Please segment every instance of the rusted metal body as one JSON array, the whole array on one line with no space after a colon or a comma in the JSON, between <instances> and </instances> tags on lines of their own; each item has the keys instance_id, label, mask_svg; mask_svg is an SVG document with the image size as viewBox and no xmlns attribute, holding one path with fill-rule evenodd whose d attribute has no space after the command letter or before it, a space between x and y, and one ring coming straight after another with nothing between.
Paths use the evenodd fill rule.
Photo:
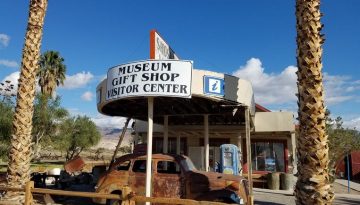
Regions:
<instances>
[{"instance_id":1,"label":"rusted metal body","mask_svg":"<svg viewBox=\"0 0 360 205\"><path fill-rule=\"evenodd\" d=\"M76 157L70 160L65 163L64 168L69 174L71 174L75 172L79 172L80 171L84 168L85 164L84 160L79 156Z\"/></svg>"},{"instance_id":2,"label":"rusted metal body","mask_svg":"<svg viewBox=\"0 0 360 205\"><path fill-rule=\"evenodd\" d=\"M246 204L248 193L248 184L246 179L240 176L229 175L212 172L204 172L196 170L190 159L185 156L166 154L152 154L152 170L153 174L152 183L152 196L157 197L162 197L190 199L205 201L220 201L230 203L238 203L242 202ZM101 176L97 184L96 192L101 193L115 193L120 194L124 187L130 188L136 195L145 195L145 173L146 155L140 154L128 154L117 159L110 169ZM97 203L105 204L106 201L101 199L93 199Z\"/></svg>"}]
</instances>

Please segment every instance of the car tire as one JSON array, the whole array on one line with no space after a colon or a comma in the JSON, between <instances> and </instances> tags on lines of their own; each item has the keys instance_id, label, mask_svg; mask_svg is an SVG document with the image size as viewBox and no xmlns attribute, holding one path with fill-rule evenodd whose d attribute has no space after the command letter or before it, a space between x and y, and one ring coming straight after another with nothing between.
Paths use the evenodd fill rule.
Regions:
<instances>
[{"instance_id":1,"label":"car tire","mask_svg":"<svg viewBox=\"0 0 360 205\"><path fill-rule=\"evenodd\" d=\"M109 199L106 201L106 205L121 205L122 201L120 200Z\"/></svg>"},{"instance_id":2,"label":"car tire","mask_svg":"<svg viewBox=\"0 0 360 205\"><path fill-rule=\"evenodd\" d=\"M120 205L122 204L122 200L108 199L106 201L106 205ZM121 195L121 191L117 190L118 191L114 191L110 194L114 194L122 196Z\"/></svg>"}]
</instances>

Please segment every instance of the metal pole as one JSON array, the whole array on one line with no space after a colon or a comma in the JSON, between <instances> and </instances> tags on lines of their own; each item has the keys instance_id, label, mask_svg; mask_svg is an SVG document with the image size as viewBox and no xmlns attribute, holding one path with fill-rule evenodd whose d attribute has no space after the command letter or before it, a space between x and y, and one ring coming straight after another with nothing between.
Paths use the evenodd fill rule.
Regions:
<instances>
[{"instance_id":1,"label":"metal pole","mask_svg":"<svg viewBox=\"0 0 360 205\"><path fill-rule=\"evenodd\" d=\"M204 139L205 155L205 171L208 172L209 170L209 126L208 117L209 117L208 115L204 115Z\"/></svg>"},{"instance_id":2,"label":"metal pole","mask_svg":"<svg viewBox=\"0 0 360 205\"><path fill-rule=\"evenodd\" d=\"M164 134L163 149L163 153L168 153L168 117L166 114L164 117Z\"/></svg>"},{"instance_id":3,"label":"metal pole","mask_svg":"<svg viewBox=\"0 0 360 205\"><path fill-rule=\"evenodd\" d=\"M347 173L348 187L348 193L350 193L350 167L349 162L350 164L349 159L349 154L348 152L346 157L347 163Z\"/></svg>"},{"instance_id":4,"label":"metal pole","mask_svg":"<svg viewBox=\"0 0 360 205\"><path fill-rule=\"evenodd\" d=\"M297 163L296 148L296 143L295 132L293 133L291 133L291 140L292 152L292 156L293 172L292 172L293 174L297 173Z\"/></svg>"},{"instance_id":5,"label":"metal pole","mask_svg":"<svg viewBox=\"0 0 360 205\"><path fill-rule=\"evenodd\" d=\"M242 158L243 154L242 145L242 138L241 133L238 133L237 143L238 151L238 170L239 168L238 173L240 175L242 175L242 171L243 167L242 162L243 161Z\"/></svg>"},{"instance_id":6,"label":"metal pole","mask_svg":"<svg viewBox=\"0 0 360 205\"><path fill-rule=\"evenodd\" d=\"M119 140L114 152L112 158L110 162L109 168L107 169L110 169L115 160L117 154L121 144L123 140L127 130L128 125L131 119L132 118L127 118L127 119L123 128L121 135L119 136Z\"/></svg>"},{"instance_id":7,"label":"metal pole","mask_svg":"<svg viewBox=\"0 0 360 205\"><path fill-rule=\"evenodd\" d=\"M181 139L180 135L177 135L176 146L176 154L180 155L181 151Z\"/></svg>"},{"instance_id":8,"label":"metal pole","mask_svg":"<svg viewBox=\"0 0 360 205\"><path fill-rule=\"evenodd\" d=\"M148 97L148 122L147 149L146 171L146 197L151 197L151 186L152 168L151 164L152 162L152 151L153 131L153 110L154 98L152 97ZM146 205L150 205L150 202L146 202Z\"/></svg>"}]
</instances>

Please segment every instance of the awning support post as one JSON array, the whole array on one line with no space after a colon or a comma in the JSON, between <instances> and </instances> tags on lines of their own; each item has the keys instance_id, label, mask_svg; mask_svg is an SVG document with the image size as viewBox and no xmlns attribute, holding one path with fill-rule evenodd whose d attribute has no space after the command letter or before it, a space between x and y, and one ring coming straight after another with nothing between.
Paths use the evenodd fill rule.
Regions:
<instances>
[{"instance_id":1,"label":"awning support post","mask_svg":"<svg viewBox=\"0 0 360 205\"><path fill-rule=\"evenodd\" d=\"M243 153L242 146L242 134L240 133L238 133L237 141L238 153L239 151L238 156L239 157L238 161L239 167L238 165L239 169L239 173L237 174L242 175L242 169L243 171L242 164L242 158L243 154L242 151Z\"/></svg>"},{"instance_id":2,"label":"awning support post","mask_svg":"<svg viewBox=\"0 0 360 205\"><path fill-rule=\"evenodd\" d=\"M148 97L148 122L147 149L146 171L146 197L151 197L151 187L152 169L152 165L151 167L152 161L152 151L153 131L153 111L154 97ZM146 202L146 205L150 205L150 202Z\"/></svg>"},{"instance_id":3,"label":"awning support post","mask_svg":"<svg viewBox=\"0 0 360 205\"><path fill-rule=\"evenodd\" d=\"M292 154L292 162L293 168L292 172L293 174L297 173L297 163L296 148L296 141L295 132L294 132L292 133L291 134L291 138Z\"/></svg>"},{"instance_id":4,"label":"awning support post","mask_svg":"<svg viewBox=\"0 0 360 205\"><path fill-rule=\"evenodd\" d=\"M163 153L168 153L168 115L165 115L164 118L164 131L163 135L164 133L163 148Z\"/></svg>"},{"instance_id":5,"label":"awning support post","mask_svg":"<svg viewBox=\"0 0 360 205\"><path fill-rule=\"evenodd\" d=\"M245 109L245 121L246 129L245 127L246 133L246 143L247 157L248 173L249 191L249 198L248 200L250 205L253 205L253 189L252 172L252 168L251 153L251 149L250 130L250 116L249 109L247 106Z\"/></svg>"},{"instance_id":6,"label":"awning support post","mask_svg":"<svg viewBox=\"0 0 360 205\"><path fill-rule=\"evenodd\" d=\"M179 156L181 152L180 149L181 151L181 145L180 147L181 142L181 138L180 134L177 135L176 146L176 152Z\"/></svg>"},{"instance_id":7,"label":"awning support post","mask_svg":"<svg viewBox=\"0 0 360 205\"><path fill-rule=\"evenodd\" d=\"M204 115L204 140L205 156L205 171L208 172L209 170L209 115Z\"/></svg>"}]
</instances>

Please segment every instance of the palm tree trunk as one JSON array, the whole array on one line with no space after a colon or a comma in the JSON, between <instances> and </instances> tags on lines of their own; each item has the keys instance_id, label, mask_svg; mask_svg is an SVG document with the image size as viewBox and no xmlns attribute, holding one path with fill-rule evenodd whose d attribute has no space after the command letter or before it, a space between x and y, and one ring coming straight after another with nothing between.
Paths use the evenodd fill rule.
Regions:
<instances>
[{"instance_id":1,"label":"palm tree trunk","mask_svg":"<svg viewBox=\"0 0 360 205\"><path fill-rule=\"evenodd\" d=\"M30 180L30 161L32 156L31 145L32 118L33 112L33 103L35 95L35 89L36 83L35 78L38 67L38 62L40 54L40 49L44 19L47 6L47 0L31 0L30 5L28 23L23 51L18 91L17 96L17 103L13 123L13 132L9 156L9 163L7 172L8 174L8 185L15 187L20 187Z\"/></svg>"},{"instance_id":2,"label":"palm tree trunk","mask_svg":"<svg viewBox=\"0 0 360 205\"><path fill-rule=\"evenodd\" d=\"M298 179L295 189L296 205L325 204L331 204L334 196L329 180L329 172L328 165L329 161L328 148L328 137L325 132L325 113L322 78L322 46L324 40L323 36L320 32L323 26L320 21L321 14L319 8L320 4L320 0L296 0L296 7L297 29L297 64L299 69L297 73L298 79L298 90L299 94L298 99L299 108L298 112L299 118L299 128L300 134L297 140L298 152Z\"/></svg>"}]
</instances>

